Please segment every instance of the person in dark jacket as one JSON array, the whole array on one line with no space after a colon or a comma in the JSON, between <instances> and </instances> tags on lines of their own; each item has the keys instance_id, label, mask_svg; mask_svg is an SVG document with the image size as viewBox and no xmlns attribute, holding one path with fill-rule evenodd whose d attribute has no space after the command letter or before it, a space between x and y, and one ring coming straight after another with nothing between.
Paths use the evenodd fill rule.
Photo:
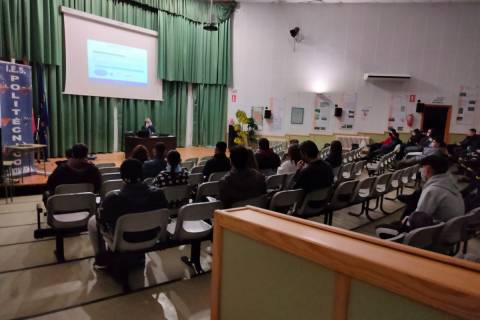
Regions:
<instances>
[{"instance_id":1,"label":"person in dark jacket","mask_svg":"<svg viewBox=\"0 0 480 320\"><path fill-rule=\"evenodd\" d=\"M329 163L333 170L334 169L340 167L342 164L342 152L343 148L341 143L339 140L335 140L331 142L329 154L325 160L328 164Z\"/></svg>"},{"instance_id":2,"label":"person in dark jacket","mask_svg":"<svg viewBox=\"0 0 480 320\"><path fill-rule=\"evenodd\" d=\"M219 197L224 207L229 208L232 204L236 202L253 198L266 194L266 184L264 175L254 169L248 167L248 150L242 146L234 146L230 152L230 156L232 167L229 173L220 180L219 191Z\"/></svg>"},{"instance_id":3,"label":"person in dark jacket","mask_svg":"<svg viewBox=\"0 0 480 320\"><path fill-rule=\"evenodd\" d=\"M294 189L302 189L307 193L316 190L332 186L334 178L332 169L328 163L323 160L318 158L319 151L316 145L313 141L308 140L300 143L300 150L303 160L298 163L297 166L298 170L292 181Z\"/></svg>"},{"instance_id":4,"label":"person in dark jacket","mask_svg":"<svg viewBox=\"0 0 480 320\"><path fill-rule=\"evenodd\" d=\"M154 151L154 159L147 161L143 162L143 177L145 178L152 177L156 177L158 174L166 169L167 163L165 159L165 145L162 141L155 144Z\"/></svg>"},{"instance_id":5,"label":"person in dark jacket","mask_svg":"<svg viewBox=\"0 0 480 320\"><path fill-rule=\"evenodd\" d=\"M222 172L229 171L231 167L230 161L226 154L227 144L222 141L217 142L213 158L207 161L203 170L203 175L207 180L211 174L215 172Z\"/></svg>"},{"instance_id":6,"label":"person in dark jacket","mask_svg":"<svg viewBox=\"0 0 480 320\"><path fill-rule=\"evenodd\" d=\"M94 187L94 191L98 192L101 186L101 175L97 167L87 160L88 148L85 144L75 144L71 150L71 157L64 163L60 163L55 169L49 177L47 183L48 196L53 195L57 186L64 184L91 183Z\"/></svg>"},{"instance_id":7,"label":"person in dark jacket","mask_svg":"<svg viewBox=\"0 0 480 320\"><path fill-rule=\"evenodd\" d=\"M127 159L122 164L120 168L121 177L125 184L121 190L108 193L101 205L99 212L99 220L94 216L90 218L88 225L89 236L95 253L95 267L99 269L105 267L105 243L102 236L99 233L98 226L100 226L103 232L113 236L115 229L117 220L123 215L127 214L143 212L167 207L167 202L163 193L160 189L146 185L142 181L142 165L140 161L136 159ZM139 235L139 241L143 235Z\"/></svg>"},{"instance_id":8,"label":"person in dark jacket","mask_svg":"<svg viewBox=\"0 0 480 320\"><path fill-rule=\"evenodd\" d=\"M270 148L269 144L269 140L265 138L261 138L258 143L259 147L259 151L255 155L255 157L259 167L259 170L267 174L275 174L277 170L281 163L280 157Z\"/></svg>"}]
</instances>

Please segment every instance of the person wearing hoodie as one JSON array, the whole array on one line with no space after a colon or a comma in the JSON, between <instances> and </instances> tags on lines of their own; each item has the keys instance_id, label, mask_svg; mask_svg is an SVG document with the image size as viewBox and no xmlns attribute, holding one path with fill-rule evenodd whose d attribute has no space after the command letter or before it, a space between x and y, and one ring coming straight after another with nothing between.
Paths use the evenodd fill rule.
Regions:
<instances>
[{"instance_id":1,"label":"person wearing hoodie","mask_svg":"<svg viewBox=\"0 0 480 320\"><path fill-rule=\"evenodd\" d=\"M47 183L47 187L48 193L47 197L53 195L57 186L64 184L91 183L94 187L94 192L97 193L101 186L101 175L97 167L87 160L88 151L88 147L84 144L79 143L74 145L71 149L71 157L64 163L60 163L55 169L49 177Z\"/></svg>"},{"instance_id":2,"label":"person wearing hoodie","mask_svg":"<svg viewBox=\"0 0 480 320\"><path fill-rule=\"evenodd\" d=\"M452 218L465 214L464 202L460 192L447 172L449 167L448 158L441 156L433 155L422 159L420 163L422 180L425 181L416 210L417 211L424 212L431 215L435 221L442 221L446 222Z\"/></svg>"},{"instance_id":3,"label":"person wearing hoodie","mask_svg":"<svg viewBox=\"0 0 480 320\"><path fill-rule=\"evenodd\" d=\"M244 146L234 146L230 152L230 158L232 166L231 170L219 181L219 197L225 209L229 207L236 202L253 198L263 195L267 192L265 179L264 175L248 166L249 152Z\"/></svg>"},{"instance_id":4,"label":"person wearing hoodie","mask_svg":"<svg viewBox=\"0 0 480 320\"><path fill-rule=\"evenodd\" d=\"M261 138L258 143L259 147L259 151L255 155L256 160L258 164L259 170L267 175L271 175L276 173L277 169L281 163L280 157L276 154L273 151L269 146L269 140L265 138Z\"/></svg>"}]
</instances>

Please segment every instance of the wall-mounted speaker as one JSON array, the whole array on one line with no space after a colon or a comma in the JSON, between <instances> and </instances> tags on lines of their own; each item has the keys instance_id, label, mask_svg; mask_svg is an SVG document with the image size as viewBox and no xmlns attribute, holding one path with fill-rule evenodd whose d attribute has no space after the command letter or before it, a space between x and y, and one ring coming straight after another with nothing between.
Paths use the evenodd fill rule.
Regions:
<instances>
[{"instance_id":1,"label":"wall-mounted speaker","mask_svg":"<svg viewBox=\"0 0 480 320\"><path fill-rule=\"evenodd\" d=\"M418 100L417 103L416 108L416 112L419 113L423 113L424 111L425 104L420 101L422 100Z\"/></svg>"},{"instance_id":2,"label":"wall-mounted speaker","mask_svg":"<svg viewBox=\"0 0 480 320\"><path fill-rule=\"evenodd\" d=\"M267 109L264 111L264 118L266 119L270 119L272 117L272 113L271 110Z\"/></svg>"},{"instance_id":3,"label":"wall-mounted speaker","mask_svg":"<svg viewBox=\"0 0 480 320\"><path fill-rule=\"evenodd\" d=\"M335 107L334 114L335 117L341 117L343 112L343 109L339 107Z\"/></svg>"}]
</instances>

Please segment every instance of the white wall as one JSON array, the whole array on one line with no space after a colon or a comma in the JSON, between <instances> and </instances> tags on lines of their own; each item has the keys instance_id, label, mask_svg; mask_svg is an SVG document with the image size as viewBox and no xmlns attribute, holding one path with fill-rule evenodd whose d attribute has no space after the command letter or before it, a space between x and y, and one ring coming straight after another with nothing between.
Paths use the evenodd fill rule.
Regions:
<instances>
[{"instance_id":1,"label":"white wall","mask_svg":"<svg viewBox=\"0 0 480 320\"><path fill-rule=\"evenodd\" d=\"M236 103L229 99L229 119L234 117L236 109L244 109L249 115L251 106L269 106L273 100L275 106L284 105L282 131L273 132L265 125L264 134L307 134L312 132L312 110L315 92L322 92L332 97L335 102L340 103L342 94L356 92L358 96L357 111L364 107L372 107L368 121L361 121L357 115L354 132L383 132L386 128L392 94L414 94L427 104L437 97L445 97L445 104L457 105L460 85L480 86L480 5L476 4L262 4L240 3L234 15L233 32L233 87L237 95ZM379 83L365 82L362 75L367 72L400 73L409 73L414 78L405 82L385 82ZM290 125L290 108L295 105L306 106L304 126ZM305 39L293 49L293 42L288 30L299 25ZM454 119L455 111L452 118L451 133L464 133L471 125L459 126ZM332 119L330 132L339 132L336 119ZM480 111L477 103L476 125L480 124Z\"/></svg>"}]
</instances>

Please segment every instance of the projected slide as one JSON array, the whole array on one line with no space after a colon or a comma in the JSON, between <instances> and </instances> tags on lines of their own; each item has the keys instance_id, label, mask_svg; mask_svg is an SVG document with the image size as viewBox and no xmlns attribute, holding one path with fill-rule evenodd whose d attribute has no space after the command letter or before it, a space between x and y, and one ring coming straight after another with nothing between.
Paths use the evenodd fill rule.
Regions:
<instances>
[{"instance_id":1,"label":"projected slide","mask_svg":"<svg viewBox=\"0 0 480 320\"><path fill-rule=\"evenodd\" d=\"M148 85L148 63L147 50L100 41L93 40L87 39L88 65L88 75L89 79L106 81L130 85Z\"/></svg>"}]
</instances>

